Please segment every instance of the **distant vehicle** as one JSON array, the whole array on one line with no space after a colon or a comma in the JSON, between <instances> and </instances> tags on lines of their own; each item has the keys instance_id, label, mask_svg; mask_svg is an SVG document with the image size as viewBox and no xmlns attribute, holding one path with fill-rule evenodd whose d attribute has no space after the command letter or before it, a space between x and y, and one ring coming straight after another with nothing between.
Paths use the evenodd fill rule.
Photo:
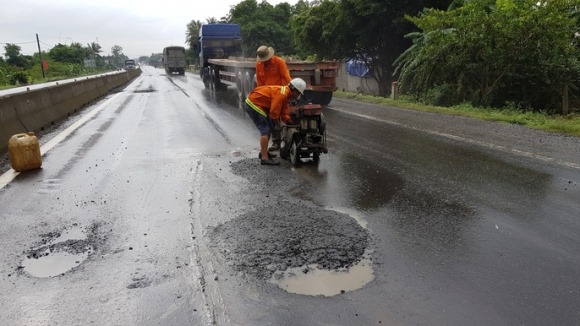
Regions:
<instances>
[{"instance_id":1,"label":"distant vehicle","mask_svg":"<svg viewBox=\"0 0 580 326\"><path fill-rule=\"evenodd\" d=\"M180 75L184 75L187 65L186 57L185 48L181 46L168 46L163 49L162 58L162 64L164 68L166 73L169 75L176 73Z\"/></svg>"},{"instance_id":2,"label":"distant vehicle","mask_svg":"<svg viewBox=\"0 0 580 326\"><path fill-rule=\"evenodd\" d=\"M127 61L126 59L124 65L126 70L132 70L137 68L135 60L129 59Z\"/></svg>"}]
</instances>

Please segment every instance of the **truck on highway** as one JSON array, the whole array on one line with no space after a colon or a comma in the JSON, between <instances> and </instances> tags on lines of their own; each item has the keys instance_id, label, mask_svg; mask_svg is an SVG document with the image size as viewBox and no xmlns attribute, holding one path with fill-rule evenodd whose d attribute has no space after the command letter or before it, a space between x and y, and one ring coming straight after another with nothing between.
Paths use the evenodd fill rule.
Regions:
<instances>
[{"instance_id":1,"label":"truck on highway","mask_svg":"<svg viewBox=\"0 0 580 326\"><path fill-rule=\"evenodd\" d=\"M244 98L256 85L255 69L256 61L255 57L247 58L243 56L241 29L238 24L204 24L200 29L198 46L200 59L200 75L206 88L217 90L232 86L236 87L240 99ZM330 103L334 92L337 88L336 83L340 63L336 61L305 61L285 60L292 78L298 77L304 79L307 84L305 95L307 101L317 104L326 105Z\"/></svg>"},{"instance_id":2,"label":"truck on highway","mask_svg":"<svg viewBox=\"0 0 580 326\"><path fill-rule=\"evenodd\" d=\"M187 65L185 49L183 46L168 46L163 49L162 56L162 65L168 75L175 73L180 75L184 75Z\"/></svg>"},{"instance_id":3,"label":"truck on highway","mask_svg":"<svg viewBox=\"0 0 580 326\"><path fill-rule=\"evenodd\" d=\"M124 63L124 66L126 70L132 70L137 68L137 64L136 64L135 60L131 59L126 59Z\"/></svg>"}]
</instances>

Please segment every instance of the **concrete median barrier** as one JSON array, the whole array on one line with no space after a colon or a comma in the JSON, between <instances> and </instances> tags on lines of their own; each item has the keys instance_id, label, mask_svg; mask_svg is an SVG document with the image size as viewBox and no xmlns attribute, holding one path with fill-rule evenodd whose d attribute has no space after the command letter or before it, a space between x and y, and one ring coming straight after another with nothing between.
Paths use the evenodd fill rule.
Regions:
<instances>
[{"instance_id":1,"label":"concrete median barrier","mask_svg":"<svg viewBox=\"0 0 580 326\"><path fill-rule=\"evenodd\" d=\"M103 96L116 88L124 85L141 74L141 69L136 69L117 73L85 78L79 78L73 82L55 85L0 97L0 154L7 153L9 139L15 134L20 133L33 132L37 133L45 127L58 122L77 110Z\"/></svg>"}]
</instances>

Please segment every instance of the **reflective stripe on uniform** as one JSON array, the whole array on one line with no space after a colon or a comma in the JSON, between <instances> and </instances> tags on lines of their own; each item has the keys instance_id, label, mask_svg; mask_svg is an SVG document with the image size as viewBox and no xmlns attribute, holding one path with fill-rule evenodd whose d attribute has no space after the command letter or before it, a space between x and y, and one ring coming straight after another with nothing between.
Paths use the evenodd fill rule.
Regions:
<instances>
[{"instance_id":1,"label":"reflective stripe on uniform","mask_svg":"<svg viewBox=\"0 0 580 326\"><path fill-rule=\"evenodd\" d=\"M268 117L268 115L258 106L251 102L249 98L246 98L245 103L261 115ZM283 96L286 92L287 86L281 86L280 91Z\"/></svg>"},{"instance_id":2,"label":"reflective stripe on uniform","mask_svg":"<svg viewBox=\"0 0 580 326\"><path fill-rule=\"evenodd\" d=\"M267 117L267 115L261 108L250 101L249 98L246 98L245 103L261 115Z\"/></svg>"}]
</instances>

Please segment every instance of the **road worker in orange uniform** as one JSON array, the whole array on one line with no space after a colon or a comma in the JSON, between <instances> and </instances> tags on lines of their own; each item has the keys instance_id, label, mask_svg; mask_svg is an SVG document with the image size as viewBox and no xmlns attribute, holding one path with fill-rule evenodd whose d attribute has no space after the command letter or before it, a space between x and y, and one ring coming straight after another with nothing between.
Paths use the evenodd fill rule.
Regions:
<instances>
[{"instance_id":1,"label":"road worker in orange uniform","mask_svg":"<svg viewBox=\"0 0 580 326\"><path fill-rule=\"evenodd\" d=\"M276 56L273 48L262 45L257 50L256 75L256 80L257 86L266 86L270 85L285 86L289 84L291 80L290 73L285 61L278 56ZM276 128L271 130L272 136L272 147L270 147L269 151L279 150L281 141L280 136L280 130Z\"/></svg>"},{"instance_id":2,"label":"road worker in orange uniform","mask_svg":"<svg viewBox=\"0 0 580 326\"><path fill-rule=\"evenodd\" d=\"M257 86L274 85L284 86L288 85L291 79L290 73L285 61L280 57L275 55L275 52L273 48L264 45L259 47L257 51L256 74L256 78Z\"/></svg>"},{"instance_id":3,"label":"road worker in orange uniform","mask_svg":"<svg viewBox=\"0 0 580 326\"><path fill-rule=\"evenodd\" d=\"M272 129L280 124L280 119L287 124L291 119L289 112L289 102L292 98L297 99L303 94L306 84L301 78L296 78L291 80L287 86L260 86L255 88L247 97L245 101L245 107L248 114L256 126L260 134L260 152L259 157L261 161L261 165L278 165L281 163L272 159L268 150L269 135Z\"/></svg>"}]
</instances>

